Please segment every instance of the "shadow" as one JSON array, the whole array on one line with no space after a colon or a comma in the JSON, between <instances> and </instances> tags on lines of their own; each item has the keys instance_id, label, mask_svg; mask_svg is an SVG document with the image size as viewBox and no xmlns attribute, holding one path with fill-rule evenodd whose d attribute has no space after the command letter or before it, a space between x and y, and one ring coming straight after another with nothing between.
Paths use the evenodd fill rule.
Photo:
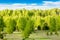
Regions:
<instances>
[{"instance_id":1,"label":"shadow","mask_svg":"<svg viewBox=\"0 0 60 40\"><path fill-rule=\"evenodd\" d=\"M43 27L43 30L49 30L49 27L47 23L45 23Z\"/></svg>"},{"instance_id":2,"label":"shadow","mask_svg":"<svg viewBox=\"0 0 60 40\"><path fill-rule=\"evenodd\" d=\"M41 30L40 24L39 26L38 24L37 30Z\"/></svg>"}]
</instances>

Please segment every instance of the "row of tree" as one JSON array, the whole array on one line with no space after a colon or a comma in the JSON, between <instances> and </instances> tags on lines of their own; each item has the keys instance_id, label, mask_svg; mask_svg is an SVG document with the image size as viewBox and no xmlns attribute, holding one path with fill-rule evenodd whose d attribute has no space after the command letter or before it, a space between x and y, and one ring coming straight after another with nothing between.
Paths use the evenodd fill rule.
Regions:
<instances>
[{"instance_id":1,"label":"row of tree","mask_svg":"<svg viewBox=\"0 0 60 40\"><path fill-rule=\"evenodd\" d=\"M39 28L37 29L41 30L39 29L44 30L49 30L52 35L52 32L55 32L57 35L57 31L60 30L60 9L54 8L56 9L43 10L33 10L35 9L31 10L28 10L24 9L20 10L16 9L18 10L11 10L7 9L3 10L0 10L0 34L3 32L8 34L12 33L17 30L17 31L22 32L22 35L24 39L29 37L29 36L33 31L34 33L35 28Z\"/></svg>"}]
</instances>

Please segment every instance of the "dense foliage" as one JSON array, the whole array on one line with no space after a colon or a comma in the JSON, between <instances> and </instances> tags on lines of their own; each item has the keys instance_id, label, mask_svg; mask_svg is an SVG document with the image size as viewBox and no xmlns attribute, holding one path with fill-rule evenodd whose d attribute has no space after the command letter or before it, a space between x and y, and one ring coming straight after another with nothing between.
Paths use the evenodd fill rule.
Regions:
<instances>
[{"instance_id":1,"label":"dense foliage","mask_svg":"<svg viewBox=\"0 0 60 40\"><path fill-rule=\"evenodd\" d=\"M23 33L24 35L24 37L28 37L31 33L32 31L33 33L33 29L34 31L36 27L37 29L38 25L41 29L42 30L44 30L48 28L49 31L51 32L55 31L53 32L58 32L56 31L60 30L60 9L54 8L55 9L42 10L40 10L36 9L38 10L31 9L33 10L28 10L24 9L18 10L19 9L15 10L11 10L7 9L3 10L0 10L0 33L2 30L7 33L12 33L16 30L18 30L18 31Z\"/></svg>"}]
</instances>

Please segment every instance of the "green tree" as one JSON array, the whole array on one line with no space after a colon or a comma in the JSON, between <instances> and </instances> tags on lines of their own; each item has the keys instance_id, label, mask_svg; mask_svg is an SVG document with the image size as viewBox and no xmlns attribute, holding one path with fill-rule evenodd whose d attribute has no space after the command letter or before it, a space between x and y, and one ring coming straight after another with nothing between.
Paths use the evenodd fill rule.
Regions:
<instances>
[{"instance_id":1,"label":"green tree","mask_svg":"<svg viewBox=\"0 0 60 40\"><path fill-rule=\"evenodd\" d=\"M23 17L19 17L21 18L18 18L17 22L17 26L19 31L23 31L26 26L27 20L27 18Z\"/></svg>"},{"instance_id":2,"label":"green tree","mask_svg":"<svg viewBox=\"0 0 60 40\"><path fill-rule=\"evenodd\" d=\"M56 21L55 17L51 17L50 20L50 31L52 35L52 32L57 32L56 27Z\"/></svg>"},{"instance_id":3,"label":"green tree","mask_svg":"<svg viewBox=\"0 0 60 40\"><path fill-rule=\"evenodd\" d=\"M2 35L5 35L1 32L3 32L5 26L3 18L3 16L0 16L0 38L3 39L5 37Z\"/></svg>"},{"instance_id":4,"label":"green tree","mask_svg":"<svg viewBox=\"0 0 60 40\"><path fill-rule=\"evenodd\" d=\"M4 31L9 34L12 33L13 33L14 29L15 31L16 24L15 20L14 20L10 17L8 17L5 21L6 28L5 26Z\"/></svg>"},{"instance_id":5,"label":"green tree","mask_svg":"<svg viewBox=\"0 0 60 40\"><path fill-rule=\"evenodd\" d=\"M30 35L34 30L34 22L31 20L30 19L27 23L25 28L23 32L23 39L25 39L29 37Z\"/></svg>"}]
</instances>

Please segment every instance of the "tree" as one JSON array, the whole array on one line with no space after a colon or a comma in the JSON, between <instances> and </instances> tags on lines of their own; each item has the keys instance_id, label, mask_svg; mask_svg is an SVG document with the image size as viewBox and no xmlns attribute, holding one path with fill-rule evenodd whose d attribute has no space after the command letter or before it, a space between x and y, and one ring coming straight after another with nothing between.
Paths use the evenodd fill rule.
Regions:
<instances>
[{"instance_id":1,"label":"tree","mask_svg":"<svg viewBox=\"0 0 60 40\"><path fill-rule=\"evenodd\" d=\"M5 35L1 32L3 32L5 26L3 18L3 16L0 16L0 38L3 39L5 37L2 35Z\"/></svg>"},{"instance_id":2,"label":"tree","mask_svg":"<svg viewBox=\"0 0 60 40\"><path fill-rule=\"evenodd\" d=\"M7 18L7 16L5 22L6 27L4 29L5 32L9 34L12 33L13 33L14 29L15 31L16 24L15 20L14 20L10 17Z\"/></svg>"},{"instance_id":3,"label":"tree","mask_svg":"<svg viewBox=\"0 0 60 40\"><path fill-rule=\"evenodd\" d=\"M24 40L30 36L30 35L34 30L34 22L31 20L30 19L27 23L25 28L23 32L23 38Z\"/></svg>"},{"instance_id":4,"label":"tree","mask_svg":"<svg viewBox=\"0 0 60 40\"><path fill-rule=\"evenodd\" d=\"M23 31L26 26L27 20L27 18L23 17L19 17L21 18L18 18L17 22L17 26L19 31Z\"/></svg>"},{"instance_id":5,"label":"tree","mask_svg":"<svg viewBox=\"0 0 60 40\"><path fill-rule=\"evenodd\" d=\"M56 27L56 21L55 17L51 17L50 20L50 31L52 35L52 32L57 32Z\"/></svg>"}]
</instances>

